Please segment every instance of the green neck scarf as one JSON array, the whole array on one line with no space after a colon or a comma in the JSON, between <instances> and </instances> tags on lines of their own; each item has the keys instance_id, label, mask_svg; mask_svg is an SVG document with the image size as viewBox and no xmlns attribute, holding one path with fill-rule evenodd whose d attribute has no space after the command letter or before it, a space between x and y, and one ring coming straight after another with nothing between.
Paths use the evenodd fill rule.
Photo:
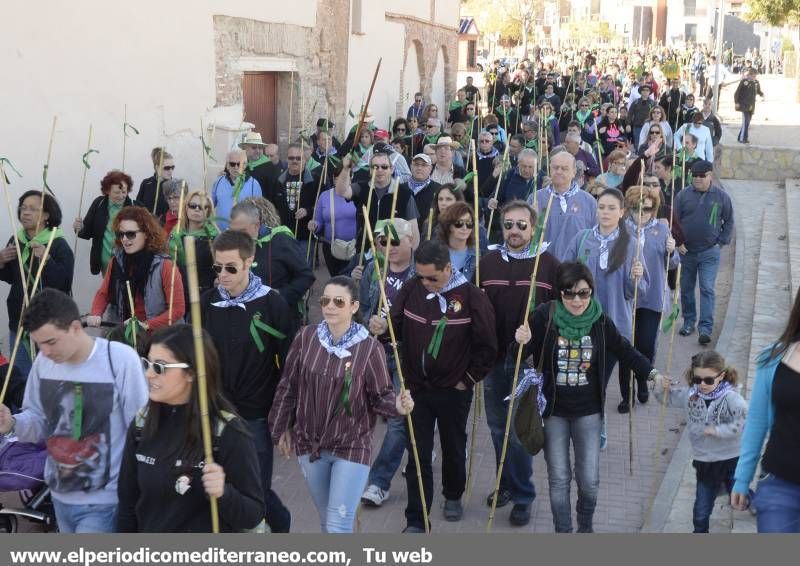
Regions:
<instances>
[{"instance_id":1,"label":"green neck scarf","mask_svg":"<svg viewBox=\"0 0 800 566\"><path fill-rule=\"evenodd\" d=\"M553 320L561 335L569 340L579 340L583 337L589 334L592 326L602 315L602 308L595 298L592 297L588 306L584 313L578 316L572 315L566 308L561 300L557 300Z\"/></svg>"},{"instance_id":2,"label":"green neck scarf","mask_svg":"<svg viewBox=\"0 0 800 566\"><path fill-rule=\"evenodd\" d=\"M262 237L256 240L257 245L261 247L265 244L271 241L272 238L277 234L284 234L293 238L294 237L293 231L287 227L283 225L279 225L271 229L269 233Z\"/></svg>"},{"instance_id":3,"label":"green neck scarf","mask_svg":"<svg viewBox=\"0 0 800 566\"><path fill-rule=\"evenodd\" d=\"M577 121L581 122L583 124L589 116L591 114L591 110L583 110L585 111L577 110L576 115Z\"/></svg>"},{"instance_id":4,"label":"green neck scarf","mask_svg":"<svg viewBox=\"0 0 800 566\"><path fill-rule=\"evenodd\" d=\"M248 170L251 171L255 168L261 165L266 163L270 163L270 159L266 155L262 155L258 160L248 162L247 167Z\"/></svg>"},{"instance_id":5,"label":"green neck scarf","mask_svg":"<svg viewBox=\"0 0 800 566\"><path fill-rule=\"evenodd\" d=\"M46 247L49 242L52 230L55 230L55 238L63 238L64 234L61 228L49 228L41 231L29 240L27 234L24 229L20 229L18 233L18 237L21 248L21 259L24 266L27 266L30 256L33 242Z\"/></svg>"},{"instance_id":6,"label":"green neck scarf","mask_svg":"<svg viewBox=\"0 0 800 566\"><path fill-rule=\"evenodd\" d=\"M457 100L453 101L449 104L449 110L452 111L462 108L464 104Z\"/></svg>"},{"instance_id":7,"label":"green neck scarf","mask_svg":"<svg viewBox=\"0 0 800 566\"><path fill-rule=\"evenodd\" d=\"M185 265L185 251L182 239L186 236L191 236L195 238L204 238L213 239L220 233L211 221L207 220L200 230L186 231L179 230L177 225L170 235L169 242L170 254L177 259L178 265Z\"/></svg>"}]
</instances>

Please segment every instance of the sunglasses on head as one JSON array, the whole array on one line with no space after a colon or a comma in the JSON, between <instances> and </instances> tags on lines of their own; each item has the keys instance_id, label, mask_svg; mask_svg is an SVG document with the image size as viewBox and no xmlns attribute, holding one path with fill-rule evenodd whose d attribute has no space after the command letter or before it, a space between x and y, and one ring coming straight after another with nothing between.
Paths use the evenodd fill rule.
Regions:
<instances>
[{"instance_id":1,"label":"sunglasses on head","mask_svg":"<svg viewBox=\"0 0 800 566\"><path fill-rule=\"evenodd\" d=\"M519 221L505 220L503 222L503 228L507 230L511 230L515 225L518 229L523 231L527 229L529 225L528 221L518 220Z\"/></svg>"},{"instance_id":2,"label":"sunglasses on head","mask_svg":"<svg viewBox=\"0 0 800 566\"><path fill-rule=\"evenodd\" d=\"M725 369L713 377L702 377L693 375L692 380L692 384L697 385L701 384L709 385L713 385L719 377L725 373Z\"/></svg>"},{"instance_id":3,"label":"sunglasses on head","mask_svg":"<svg viewBox=\"0 0 800 566\"><path fill-rule=\"evenodd\" d=\"M185 369L191 367L185 363L171 363L167 364L158 362L152 362L144 357L140 357L142 366L145 373L152 369L155 374L162 375L166 373L169 368L180 368Z\"/></svg>"},{"instance_id":4,"label":"sunglasses on head","mask_svg":"<svg viewBox=\"0 0 800 566\"><path fill-rule=\"evenodd\" d=\"M234 275L239 272L239 268L233 265L229 265L213 264L212 267L213 271L217 274L220 274L224 270L228 273Z\"/></svg>"},{"instance_id":5,"label":"sunglasses on head","mask_svg":"<svg viewBox=\"0 0 800 566\"><path fill-rule=\"evenodd\" d=\"M453 224L454 227L458 228L462 228L466 226L467 228L472 229L474 225L475 224L471 221L456 220Z\"/></svg>"},{"instance_id":6,"label":"sunglasses on head","mask_svg":"<svg viewBox=\"0 0 800 566\"><path fill-rule=\"evenodd\" d=\"M176 166L175 165L171 165L169 166L162 166L163 170L170 171L174 170Z\"/></svg>"},{"instance_id":7,"label":"sunglasses on head","mask_svg":"<svg viewBox=\"0 0 800 566\"><path fill-rule=\"evenodd\" d=\"M199 210L204 209L208 210L207 206L195 203L190 203L186 206L191 210Z\"/></svg>"},{"instance_id":8,"label":"sunglasses on head","mask_svg":"<svg viewBox=\"0 0 800 566\"><path fill-rule=\"evenodd\" d=\"M377 238L377 242L381 247L386 247L387 243L387 241L389 242L391 246L395 247L399 246L400 242L398 239L393 239L389 240L386 236L380 236Z\"/></svg>"},{"instance_id":9,"label":"sunglasses on head","mask_svg":"<svg viewBox=\"0 0 800 566\"><path fill-rule=\"evenodd\" d=\"M592 294L592 290L588 288L576 291L570 290L562 290L561 293L563 298L569 300L573 300L576 296L582 300L587 300Z\"/></svg>"},{"instance_id":10,"label":"sunglasses on head","mask_svg":"<svg viewBox=\"0 0 800 566\"><path fill-rule=\"evenodd\" d=\"M336 308L340 309L345 307L348 302L352 302L352 300L341 296L331 297L326 296L322 295L319 300L321 307L327 307L332 301Z\"/></svg>"},{"instance_id":11,"label":"sunglasses on head","mask_svg":"<svg viewBox=\"0 0 800 566\"><path fill-rule=\"evenodd\" d=\"M137 234L141 232L141 230L133 230L131 231L119 231L115 234L118 239L121 240L125 239L132 240L136 238Z\"/></svg>"}]
</instances>

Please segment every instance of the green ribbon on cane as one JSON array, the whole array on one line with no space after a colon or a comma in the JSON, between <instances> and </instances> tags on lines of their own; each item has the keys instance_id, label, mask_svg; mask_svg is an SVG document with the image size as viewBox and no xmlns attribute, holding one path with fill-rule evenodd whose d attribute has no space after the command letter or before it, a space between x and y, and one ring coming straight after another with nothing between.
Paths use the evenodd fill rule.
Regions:
<instances>
[{"instance_id":1,"label":"green ribbon on cane","mask_svg":"<svg viewBox=\"0 0 800 566\"><path fill-rule=\"evenodd\" d=\"M211 148L206 142L202 133L199 137L204 151L208 158L215 162L216 162L216 160L213 155L211 149Z\"/></svg>"},{"instance_id":2,"label":"green ribbon on cane","mask_svg":"<svg viewBox=\"0 0 800 566\"><path fill-rule=\"evenodd\" d=\"M126 343L132 347L134 346L134 337L142 325L141 323L135 315L132 315L130 319L125 323L124 335Z\"/></svg>"},{"instance_id":3,"label":"green ribbon on cane","mask_svg":"<svg viewBox=\"0 0 800 566\"><path fill-rule=\"evenodd\" d=\"M666 317L662 323L661 328L662 332L669 333L673 325L677 319L680 313L680 307L676 302L672 307L670 314Z\"/></svg>"},{"instance_id":4,"label":"green ribbon on cane","mask_svg":"<svg viewBox=\"0 0 800 566\"><path fill-rule=\"evenodd\" d=\"M259 330L264 332L280 340L286 339L286 335L267 324L261 321L261 313L256 313L251 320L249 330L252 337L260 354L266 349L259 333Z\"/></svg>"},{"instance_id":5,"label":"green ribbon on cane","mask_svg":"<svg viewBox=\"0 0 800 566\"><path fill-rule=\"evenodd\" d=\"M446 316L443 316L438 322L436 326L431 340L427 349L427 353L437 360L440 351L444 333L448 320Z\"/></svg>"},{"instance_id":6,"label":"green ribbon on cane","mask_svg":"<svg viewBox=\"0 0 800 566\"><path fill-rule=\"evenodd\" d=\"M0 157L0 166L2 166L2 164L7 164L21 179L22 177L21 173L17 170L11 162L10 160L5 157ZM5 178L6 183L10 183L10 181L6 175Z\"/></svg>"},{"instance_id":7,"label":"green ribbon on cane","mask_svg":"<svg viewBox=\"0 0 800 566\"><path fill-rule=\"evenodd\" d=\"M372 277L374 281L378 281L379 273L383 271L385 264L385 256L379 252L377 252L375 260L375 269L373 270Z\"/></svg>"},{"instance_id":8,"label":"green ribbon on cane","mask_svg":"<svg viewBox=\"0 0 800 566\"><path fill-rule=\"evenodd\" d=\"M81 439L82 433L83 409L83 393L82 384L76 383L74 386L74 404L72 420L72 440L77 441Z\"/></svg>"},{"instance_id":9,"label":"green ribbon on cane","mask_svg":"<svg viewBox=\"0 0 800 566\"><path fill-rule=\"evenodd\" d=\"M47 182L47 175L49 166L50 165L47 164L43 165L42 179L43 181L43 188L49 193L53 196L55 196L52 190L49 186Z\"/></svg>"},{"instance_id":10,"label":"green ribbon on cane","mask_svg":"<svg viewBox=\"0 0 800 566\"><path fill-rule=\"evenodd\" d=\"M128 129L132 130L136 135L140 134L139 130L130 123L128 122L124 122L123 127L123 129L125 136L128 136Z\"/></svg>"},{"instance_id":11,"label":"green ribbon on cane","mask_svg":"<svg viewBox=\"0 0 800 566\"><path fill-rule=\"evenodd\" d=\"M91 167L90 162L89 164L88 157L89 157L91 153L100 153L99 150L94 149L90 149L82 155L82 160L83 164L86 169L90 169Z\"/></svg>"},{"instance_id":12,"label":"green ribbon on cane","mask_svg":"<svg viewBox=\"0 0 800 566\"><path fill-rule=\"evenodd\" d=\"M347 362L345 365L345 369L344 380L337 407L334 413L334 416L343 409L344 409L346 415L352 418L352 411L350 401L350 392L352 384L352 374L351 363Z\"/></svg>"}]
</instances>

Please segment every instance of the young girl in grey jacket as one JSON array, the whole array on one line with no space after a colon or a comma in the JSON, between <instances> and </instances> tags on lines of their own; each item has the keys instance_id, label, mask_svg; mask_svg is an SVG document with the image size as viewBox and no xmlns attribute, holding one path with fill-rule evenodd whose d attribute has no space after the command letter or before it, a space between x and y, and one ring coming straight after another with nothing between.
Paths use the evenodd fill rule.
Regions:
<instances>
[{"instance_id":1,"label":"young girl in grey jacket","mask_svg":"<svg viewBox=\"0 0 800 566\"><path fill-rule=\"evenodd\" d=\"M737 371L727 365L723 357L715 351L704 351L693 356L685 377L688 386L671 383L669 379L661 377L654 390L656 397L663 402L666 393L668 405L686 407L688 431L694 454L693 466L696 472L697 486L693 513L694 533L707 533L709 529L709 519L721 485L730 494L734 481L734 474L738 461L741 436L747 414L747 403L736 390Z\"/></svg>"}]
</instances>

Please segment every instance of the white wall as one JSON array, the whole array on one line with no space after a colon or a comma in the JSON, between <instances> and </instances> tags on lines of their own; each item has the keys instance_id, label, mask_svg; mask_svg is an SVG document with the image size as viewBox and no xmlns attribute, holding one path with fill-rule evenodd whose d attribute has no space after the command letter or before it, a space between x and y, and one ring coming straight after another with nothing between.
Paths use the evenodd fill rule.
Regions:
<instances>
[{"instance_id":1,"label":"white wall","mask_svg":"<svg viewBox=\"0 0 800 566\"><path fill-rule=\"evenodd\" d=\"M436 52L436 66L433 72L431 90L430 102L438 105L439 111L439 117L444 121L447 117L447 110L449 101L445 98L445 65L444 61L443 48L439 48Z\"/></svg>"},{"instance_id":2,"label":"white wall","mask_svg":"<svg viewBox=\"0 0 800 566\"><path fill-rule=\"evenodd\" d=\"M401 108L405 117L408 107L414 102L414 94L421 91L421 77L419 71L419 67L421 63L418 51L413 42L408 52L403 74L403 93L401 99Z\"/></svg>"},{"instance_id":3,"label":"white wall","mask_svg":"<svg viewBox=\"0 0 800 566\"><path fill-rule=\"evenodd\" d=\"M42 2L4 2L0 40L0 58L4 80L0 126L0 154L10 159L24 176L21 180L9 171L12 200L29 188L40 188L53 116L58 116L48 180L61 204L67 224L77 214L82 171L81 156L85 150L89 123L95 128L92 146L101 152L91 156L92 169L88 172L84 208L99 192L99 181L108 170L122 166L123 108L127 103L129 121L142 132L127 139L126 169L137 184L152 172L148 154L153 146L164 143L176 157L176 176L185 177L195 187L203 177L199 137L199 122L215 104L215 64L212 15L219 14L314 26L316 17L316 0L253 3L240 0L142 0L126 3L103 0L83 0L79 3L50 0ZM75 285L76 297L84 312L97 285ZM88 242L79 243L77 273L88 274ZM9 220L0 221L0 240L5 242L10 233ZM0 298L4 300L8 287L1 285ZM0 333L7 327L1 320Z\"/></svg>"}]
</instances>

